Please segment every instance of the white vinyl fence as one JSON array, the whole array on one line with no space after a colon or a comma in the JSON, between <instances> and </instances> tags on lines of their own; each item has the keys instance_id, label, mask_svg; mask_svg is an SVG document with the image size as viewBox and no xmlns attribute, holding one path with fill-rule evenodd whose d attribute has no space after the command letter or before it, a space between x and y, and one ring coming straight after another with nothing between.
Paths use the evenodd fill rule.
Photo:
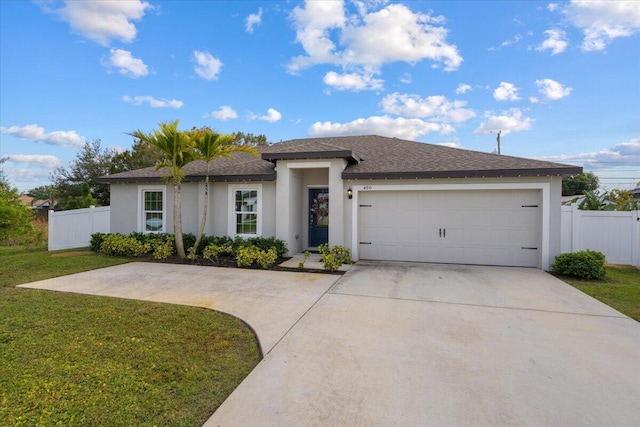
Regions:
<instances>
[{"instance_id":1,"label":"white vinyl fence","mask_svg":"<svg viewBox=\"0 0 640 427\"><path fill-rule=\"evenodd\" d=\"M628 211L624 212L610 211L597 211L579 210L577 204L569 206L562 206L561 241L561 252L573 252L586 249L596 250L605 254L608 263L633 265L640 267L640 211Z\"/></svg>"},{"instance_id":2,"label":"white vinyl fence","mask_svg":"<svg viewBox=\"0 0 640 427\"><path fill-rule=\"evenodd\" d=\"M91 234L97 232L106 233L110 233L110 206L105 207L95 207L57 212L49 211L48 230L48 251L64 249L87 247L89 245Z\"/></svg>"}]
</instances>

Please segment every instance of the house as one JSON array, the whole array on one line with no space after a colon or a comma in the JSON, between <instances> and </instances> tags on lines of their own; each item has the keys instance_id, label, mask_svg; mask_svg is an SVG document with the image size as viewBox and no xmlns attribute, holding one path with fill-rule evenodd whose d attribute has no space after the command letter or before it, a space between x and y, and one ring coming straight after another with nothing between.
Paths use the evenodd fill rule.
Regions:
<instances>
[{"instance_id":1,"label":"house","mask_svg":"<svg viewBox=\"0 0 640 427\"><path fill-rule=\"evenodd\" d=\"M215 160L211 166L210 198L204 200L205 162L193 162L186 166L182 197L184 231L197 232L203 205L208 203L208 212L207 235L274 236L285 241L291 254L314 248L323 243L350 248L354 259L406 261L537 267L547 269L560 250L561 181L563 176L581 173L582 167L466 150L379 136L371 135L289 140L260 148L259 158L245 153ZM111 183L111 232L172 232L173 188L162 180L163 171L152 167L102 177L101 182Z\"/></svg>"},{"instance_id":2,"label":"house","mask_svg":"<svg viewBox=\"0 0 640 427\"><path fill-rule=\"evenodd\" d=\"M50 204L50 200L45 200L37 199L33 197L26 195L19 196L19 201L24 205L29 207L37 218L42 218L47 219Z\"/></svg>"}]
</instances>

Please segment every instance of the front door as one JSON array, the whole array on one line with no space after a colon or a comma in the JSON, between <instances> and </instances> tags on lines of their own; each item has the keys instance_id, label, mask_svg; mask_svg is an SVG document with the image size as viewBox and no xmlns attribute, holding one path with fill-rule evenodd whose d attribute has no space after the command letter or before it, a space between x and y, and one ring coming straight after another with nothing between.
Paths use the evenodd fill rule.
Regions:
<instances>
[{"instance_id":1,"label":"front door","mask_svg":"<svg viewBox=\"0 0 640 427\"><path fill-rule=\"evenodd\" d=\"M323 188L319 189L309 189L309 247L315 247L328 242L329 214L329 193L327 188Z\"/></svg>"}]
</instances>

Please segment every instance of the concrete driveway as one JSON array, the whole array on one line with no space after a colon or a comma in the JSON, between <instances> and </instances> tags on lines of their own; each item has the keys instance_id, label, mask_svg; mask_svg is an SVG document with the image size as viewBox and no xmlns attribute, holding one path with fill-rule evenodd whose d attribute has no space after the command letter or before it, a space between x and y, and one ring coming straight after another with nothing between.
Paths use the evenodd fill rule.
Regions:
<instances>
[{"instance_id":1,"label":"concrete driveway","mask_svg":"<svg viewBox=\"0 0 640 427\"><path fill-rule=\"evenodd\" d=\"M339 281L300 320L212 416L205 426L330 426L337 425L372 426L635 426L640 418L640 324L541 271L532 269L395 263L359 263Z\"/></svg>"},{"instance_id":2,"label":"concrete driveway","mask_svg":"<svg viewBox=\"0 0 640 427\"><path fill-rule=\"evenodd\" d=\"M204 425L208 426L327 426L342 425L365 426L635 426L640 418L640 324L541 271L532 269L423 264L358 262L345 276L226 269L159 264L134 263L23 285L29 287L185 304L217 309L241 317L256 330L266 356Z\"/></svg>"}]
</instances>

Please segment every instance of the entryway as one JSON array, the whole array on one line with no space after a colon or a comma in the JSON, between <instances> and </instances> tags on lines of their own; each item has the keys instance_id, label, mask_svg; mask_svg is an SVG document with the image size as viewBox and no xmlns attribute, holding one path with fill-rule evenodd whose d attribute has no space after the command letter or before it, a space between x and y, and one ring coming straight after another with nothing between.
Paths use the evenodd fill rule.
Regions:
<instances>
[{"instance_id":1,"label":"entryway","mask_svg":"<svg viewBox=\"0 0 640 427\"><path fill-rule=\"evenodd\" d=\"M322 244L328 243L329 217L329 188L311 188L309 191L309 224L308 228L309 242L308 247L317 247Z\"/></svg>"}]
</instances>

